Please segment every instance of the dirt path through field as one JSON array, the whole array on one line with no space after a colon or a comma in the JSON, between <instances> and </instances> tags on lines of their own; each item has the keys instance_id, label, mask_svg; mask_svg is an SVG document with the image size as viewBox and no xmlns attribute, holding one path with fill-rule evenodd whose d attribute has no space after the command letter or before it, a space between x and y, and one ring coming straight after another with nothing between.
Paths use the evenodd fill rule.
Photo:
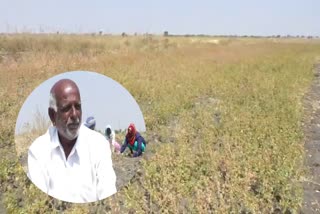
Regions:
<instances>
[{"instance_id":1,"label":"dirt path through field","mask_svg":"<svg viewBox=\"0 0 320 214\"><path fill-rule=\"evenodd\" d=\"M306 138L305 147L306 155L305 164L308 170L308 175L306 179L303 183L304 193L304 198L302 210L302 213L309 214L316 213L320 213L320 62L315 67L315 73L314 71L315 78L313 83L309 92L305 98L305 109L308 116L304 129Z\"/></svg>"}]
</instances>

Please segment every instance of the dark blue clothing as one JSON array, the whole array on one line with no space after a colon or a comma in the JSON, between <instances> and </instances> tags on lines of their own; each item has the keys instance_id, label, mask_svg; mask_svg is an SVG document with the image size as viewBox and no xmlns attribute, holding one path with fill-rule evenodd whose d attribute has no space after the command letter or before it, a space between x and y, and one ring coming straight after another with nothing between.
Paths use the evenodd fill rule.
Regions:
<instances>
[{"instance_id":1,"label":"dark blue clothing","mask_svg":"<svg viewBox=\"0 0 320 214\"><path fill-rule=\"evenodd\" d=\"M142 143L143 143L145 147L146 145L145 139L141 136L139 132L136 132L135 136L135 140L133 140L138 142L138 148L133 155L133 157L137 157L141 155L142 153ZM120 153L123 153L127 147L129 143L127 139L127 138L126 136L124 143L121 148Z\"/></svg>"}]
</instances>

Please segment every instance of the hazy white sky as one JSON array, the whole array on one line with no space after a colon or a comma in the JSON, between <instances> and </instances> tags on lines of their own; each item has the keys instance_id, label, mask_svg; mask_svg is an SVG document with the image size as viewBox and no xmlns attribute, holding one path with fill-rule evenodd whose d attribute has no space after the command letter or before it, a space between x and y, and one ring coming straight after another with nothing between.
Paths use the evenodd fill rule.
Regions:
<instances>
[{"instance_id":1,"label":"hazy white sky","mask_svg":"<svg viewBox=\"0 0 320 214\"><path fill-rule=\"evenodd\" d=\"M165 30L172 34L197 34L230 35L306 35L320 36L320 0L270 0L266 1L248 0L236 1L226 0L222 1L208 0L197 0L171 1L167 0L155 1L140 0L136 1L122 0L115 1L101 0L56 0L52 1L36 0L21 1L15 0L0 0L0 32L38 32L42 29L46 32L59 32L78 33L97 32L102 29L104 33L118 34L125 32L131 34L136 33L149 33L162 34Z\"/></svg>"},{"instance_id":2,"label":"hazy white sky","mask_svg":"<svg viewBox=\"0 0 320 214\"><path fill-rule=\"evenodd\" d=\"M23 129L24 125L28 123L33 124L37 110L50 121L48 115L49 97L50 89L59 79L68 78L74 80L79 87L82 105L82 122L84 123L87 117L92 116L96 117L96 130L104 131L106 125L110 124L115 129L121 129L123 130L128 127L129 123L133 122L139 131L145 131L146 129L143 115L138 104L132 96L122 85L108 77L94 72L82 71L74 71L57 75L44 82L31 93L22 106L17 119L16 126L16 133L20 133Z\"/></svg>"}]
</instances>

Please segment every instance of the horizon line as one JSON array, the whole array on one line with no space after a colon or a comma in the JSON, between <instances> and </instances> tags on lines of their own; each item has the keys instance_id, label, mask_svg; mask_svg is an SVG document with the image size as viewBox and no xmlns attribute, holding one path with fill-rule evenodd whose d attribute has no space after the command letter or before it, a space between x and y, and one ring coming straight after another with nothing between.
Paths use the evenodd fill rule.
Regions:
<instances>
[{"instance_id":1,"label":"horizon line","mask_svg":"<svg viewBox=\"0 0 320 214\"><path fill-rule=\"evenodd\" d=\"M267 35L251 34L206 34L202 33L196 34L198 33L174 34L169 34L168 30L163 32L164 33L147 33L149 32L143 33L128 33L124 32L120 33L105 33L101 31L93 32L63 32L59 31L53 32L26 32L28 31L20 32L1 32L0 30L0 35L35 35L77 35L82 36L80 35L99 36L116 36L129 37L140 36L152 36L175 37L241 37L264 38L316 38L320 38L320 35L304 34L271 34Z\"/></svg>"}]
</instances>

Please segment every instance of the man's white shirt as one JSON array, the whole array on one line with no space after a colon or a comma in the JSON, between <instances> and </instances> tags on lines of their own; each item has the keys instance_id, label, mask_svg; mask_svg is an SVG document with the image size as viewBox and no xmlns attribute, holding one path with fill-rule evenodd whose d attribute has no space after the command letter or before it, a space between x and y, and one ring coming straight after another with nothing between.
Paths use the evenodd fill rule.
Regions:
<instances>
[{"instance_id":1,"label":"man's white shirt","mask_svg":"<svg viewBox=\"0 0 320 214\"><path fill-rule=\"evenodd\" d=\"M81 125L79 130L79 134L75 144L67 159L60 143L56 127L50 127L46 133L35 140L29 148L28 157L28 176L34 184L44 192L51 196L64 201L80 203L92 202L103 199L116 193L116 177L112 163L110 145L103 135L86 127Z\"/></svg>"}]
</instances>

